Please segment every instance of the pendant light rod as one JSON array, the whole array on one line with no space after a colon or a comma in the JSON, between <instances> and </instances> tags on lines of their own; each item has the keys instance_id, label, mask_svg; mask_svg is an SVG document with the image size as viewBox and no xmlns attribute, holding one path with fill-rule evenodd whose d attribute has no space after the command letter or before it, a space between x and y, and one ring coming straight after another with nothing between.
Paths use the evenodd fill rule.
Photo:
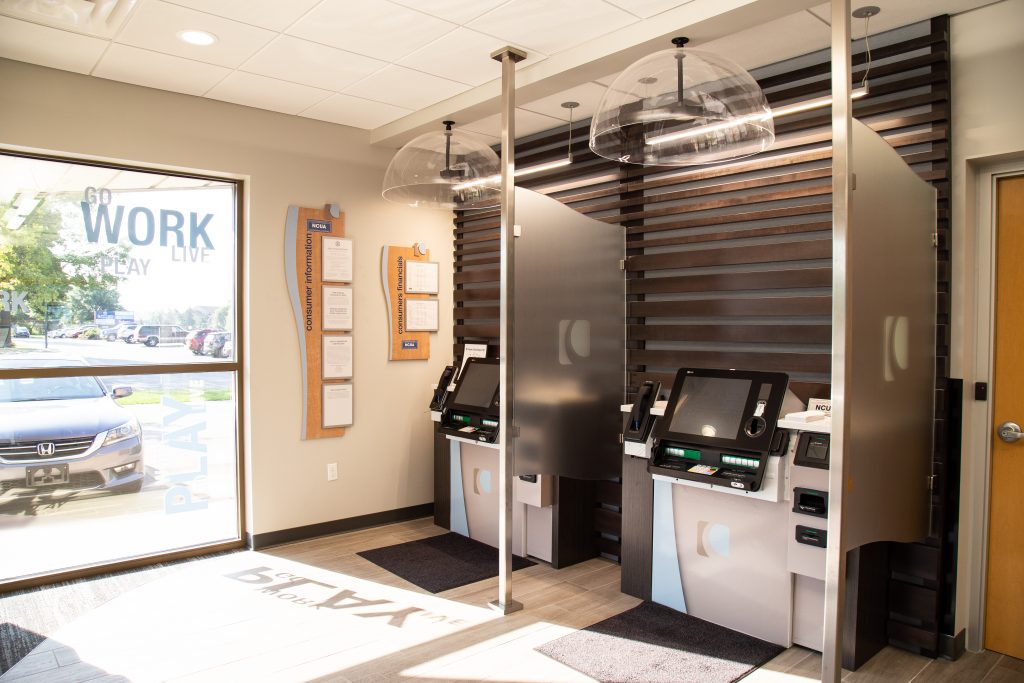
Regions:
<instances>
[{"instance_id":1,"label":"pendant light rod","mask_svg":"<svg viewBox=\"0 0 1024 683\"><path fill-rule=\"evenodd\" d=\"M453 174L452 174L450 162L451 148L452 127L455 122L451 120L447 120L442 122L445 127L445 168L441 173L441 177L447 179L451 178Z\"/></svg>"},{"instance_id":2,"label":"pendant light rod","mask_svg":"<svg viewBox=\"0 0 1024 683\"><path fill-rule=\"evenodd\" d=\"M515 135L515 64L527 57L525 52L506 46L491 54L492 58L501 62L502 72L501 191L500 237L499 374L499 429L498 452L499 465L498 572L498 597L488 605L506 615L521 610L523 605L512 598L512 514L515 454L514 397L513 389L514 345L515 242L514 233L515 209L515 159L514 155Z\"/></svg>"},{"instance_id":3,"label":"pendant light rod","mask_svg":"<svg viewBox=\"0 0 1024 683\"><path fill-rule=\"evenodd\" d=\"M677 65L677 97L679 102L682 103L685 97L683 61L685 57L681 49L689 42L689 38L685 37L675 37L671 41L679 50L675 57Z\"/></svg>"}]
</instances>

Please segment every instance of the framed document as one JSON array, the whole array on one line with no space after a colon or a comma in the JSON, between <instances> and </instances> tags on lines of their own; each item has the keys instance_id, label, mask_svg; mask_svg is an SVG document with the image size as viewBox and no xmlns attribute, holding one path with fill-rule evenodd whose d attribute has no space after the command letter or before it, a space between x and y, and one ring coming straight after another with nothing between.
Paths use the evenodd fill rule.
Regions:
<instances>
[{"instance_id":1,"label":"framed document","mask_svg":"<svg viewBox=\"0 0 1024 683\"><path fill-rule=\"evenodd\" d=\"M326 380L331 379L348 379L353 377L353 336L324 335L322 339L322 378Z\"/></svg>"},{"instance_id":2,"label":"framed document","mask_svg":"<svg viewBox=\"0 0 1024 683\"><path fill-rule=\"evenodd\" d=\"M323 420L323 428L332 428L350 426L353 422L353 384L345 384L323 384L322 406Z\"/></svg>"},{"instance_id":3,"label":"framed document","mask_svg":"<svg viewBox=\"0 0 1024 683\"><path fill-rule=\"evenodd\" d=\"M351 282L353 278L353 261L352 240L331 235L322 235L322 280L330 282Z\"/></svg>"},{"instance_id":4,"label":"framed document","mask_svg":"<svg viewBox=\"0 0 1024 683\"><path fill-rule=\"evenodd\" d=\"M324 285L322 289L322 329L326 331L351 331L353 326L353 293L351 287L328 286Z\"/></svg>"},{"instance_id":5,"label":"framed document","mask_svg":"<svg viewBox=\"0 0 1024 683\"><path fill-rule=\"evenodd\" d=\"M414 299L406 298L406 330L411 332L416 331L437 331L439 314L438 299Z\"/></svg>"},{"instance_id":6,"label":"framed document","mask_svg":"<svg viewBox=\"0 0 1024 683\"><path fill-rule=\"evenodd\" d=\"M406 261L406 284L405 289L406 293L438 294L439 288L439 264L435 262L415 261Z\"/></svg>"}]
</instances>

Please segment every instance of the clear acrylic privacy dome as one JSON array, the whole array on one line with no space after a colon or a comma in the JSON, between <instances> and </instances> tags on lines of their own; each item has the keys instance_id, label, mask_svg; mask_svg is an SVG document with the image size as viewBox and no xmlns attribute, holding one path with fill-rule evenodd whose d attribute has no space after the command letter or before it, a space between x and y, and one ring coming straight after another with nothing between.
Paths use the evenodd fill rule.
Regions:
<instances>
[{"instance_id":1,"label":"clear acrylic privacy dome","mask_svg":"<svg viewBox=\"0 0 1024 683\"><path fill-rule=\"evenodd\" d=\"M385 199L401 204L449 209L471 209L498 206L500 202L500 159L484 140L466 132L452 129L450 122L445 122L446 130L420 135L401 148L392 159L385 173L382 195Z\"/></svg>"},{"instance_id":2,"label":"clear acrylic privacy dome","mask_svg":"<svg viewBox=\"0 0 1024 683\"><path fill-rule=\"evenodd\" d=\"M760 87L748 72L730 60L706 51L677 47L652 54L634 63L619 75L604 94L591 123L590 147L596 154L609 159L634 164L686 166L720 162L752 155L765 150L774 143L774 126L771 110Z\"/></svg>"}]
</instances>

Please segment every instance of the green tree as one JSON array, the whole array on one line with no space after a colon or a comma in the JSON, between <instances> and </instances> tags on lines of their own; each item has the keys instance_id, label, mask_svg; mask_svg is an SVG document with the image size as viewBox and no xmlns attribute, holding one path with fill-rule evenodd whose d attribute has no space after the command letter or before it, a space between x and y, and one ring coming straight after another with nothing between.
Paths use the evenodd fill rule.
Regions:
<instances>
[{"instance_id":1,"label":"green tree","mask_svg":"<svg viewBox=\"0 0 1024 683\"><path fill-rule=\"evenodd\" d=\"M27 293L26 300L30 313L18 312L13 319L20 321L43 321L48 305L67 303L70 319L81 322L92 321L92 307L86 318L83 307L92 302L111 302L113 306L96 306L104 308L116 308L118 276L104 270L104 263L124 258L128 251L126 247L111 247L101 251L84 249L82 244L62 232L63 222L61 211L62 200L58 197L46 197L16 230L9 229L5 221L0 218L0 288ZM11 206L0 204L0 217Z\"/></svg>"}]
</instances>

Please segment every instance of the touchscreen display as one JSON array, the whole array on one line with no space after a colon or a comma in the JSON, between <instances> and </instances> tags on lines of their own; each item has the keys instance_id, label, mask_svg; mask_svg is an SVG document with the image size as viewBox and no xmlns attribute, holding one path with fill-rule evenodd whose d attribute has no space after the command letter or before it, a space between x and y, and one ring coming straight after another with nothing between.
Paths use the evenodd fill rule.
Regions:
<instances>
[{"instance_id":1,"label":"touchscreen display","mask_svg":"<svg viewBox=\"0 0 1024 683\"><path fill-rule=\"evenodd\" d=\"M454 403L466 406L474 406L488 409L499 386L499 365L488 363L475 363L471 362L466 365L455 396L452 400Z\"/></svg>"},{"instance_id":2,"label":"touchscreen display","mask_svg":"<svg viewBox=\"0 0 1024 683\"><path fill-rule=\"evenodd\" d=\"M744 416L743 413L751 386L751 380L743 379L712 377L688 376L683 384L674 410L669 428L671 432L715 438L736 439Z\"/></svg>"}]
</instances>

